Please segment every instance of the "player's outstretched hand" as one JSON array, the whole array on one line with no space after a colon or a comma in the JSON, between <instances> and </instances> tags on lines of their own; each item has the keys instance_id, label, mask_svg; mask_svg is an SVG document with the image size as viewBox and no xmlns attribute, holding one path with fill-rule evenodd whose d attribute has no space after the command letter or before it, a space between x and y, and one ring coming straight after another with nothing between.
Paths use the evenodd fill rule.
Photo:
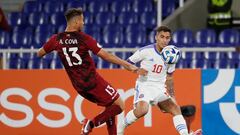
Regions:
<instances>
[{"instance_id":1,"label":"player's outstretched hand","mask_svg":"<svg viewBox=\"0 0 240 135\"><path fill-rule=\"evenodd\" d=\"M127 65L123 65L125 69L127 69L129 71L136 72L138 70L138 66L137 68L136 66L129 63L125 64Z\"/></svg>"},{"instance_id":2,"label":"player's outstretched hand","mask_svg":"<svg viewBox=\"0 0 240 135\"><path fill-rule=\"evenodd\" d=\"M139 68L136 72L137 74L145 76L147 75L148 71L142 68Z\"/></svg>"},{"instance_id":3,"label":"player's outstretched hand","mask_svg":"<svg viewBox=\"0 0 240 135\"><path fill-rule=\"evenodd\" d=\"M134 66L136 65L129 64L128 65L124 67L126 69L130 71L134 72L138 70L138 67Z\"/></svg>"},{"instance_id":4,"label":"player's outstretched hand","mask_svg":"<svg viewBox=\"0 0 240 135\"><path fill-rule=\"evenodd\" d=\"M124 66L124 68L135 73L140 74L138 75L143 75L143 76L147 75L148 71L142 68L139 68L134 65L130 64L126 65L128 66Z\"/></svg>"}]
</instances>

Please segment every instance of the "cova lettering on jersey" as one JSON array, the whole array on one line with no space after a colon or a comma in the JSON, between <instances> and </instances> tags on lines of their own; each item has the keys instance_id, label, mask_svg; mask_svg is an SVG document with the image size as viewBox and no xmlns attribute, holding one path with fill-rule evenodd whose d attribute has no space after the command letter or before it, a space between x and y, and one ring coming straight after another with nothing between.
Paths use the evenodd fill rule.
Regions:
<instances>
[{"instance_id":1,"label":"cova lettering on jersey","mask_svg":"<svg viewBox=\"0 0 240 135\"><path fill-rule=\"evenodd\" d=\"M58 42L61 44L78 44L78 43L77 39L68 39L62 40L62 39Z\"/></svg>"}]
</instances>

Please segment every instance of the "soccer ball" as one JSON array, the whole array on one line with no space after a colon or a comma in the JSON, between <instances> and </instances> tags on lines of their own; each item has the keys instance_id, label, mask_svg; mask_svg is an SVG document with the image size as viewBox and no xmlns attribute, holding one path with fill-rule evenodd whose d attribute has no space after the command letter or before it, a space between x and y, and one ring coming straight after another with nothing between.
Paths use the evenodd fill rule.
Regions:
<instances>
[{"instance_id":1,"label":"soccer ball","mask_svg":"<svg viewBox=\"0 0 240 135\"><path fill-rule=\"evenodd\" d=\"M165 63L170 64L176 64L180 58L181 56L180 50L175 46L173 45L169 45L163 48L161 54L163 55L161 55L163 59L165 62Z\"/></svg>"}]
</instances>

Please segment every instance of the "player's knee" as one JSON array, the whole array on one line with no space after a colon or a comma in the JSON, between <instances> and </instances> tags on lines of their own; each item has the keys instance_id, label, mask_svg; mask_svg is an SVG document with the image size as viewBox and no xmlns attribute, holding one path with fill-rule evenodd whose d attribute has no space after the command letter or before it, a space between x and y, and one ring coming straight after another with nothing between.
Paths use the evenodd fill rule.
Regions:
<instances>
[{"instance_id":1,"label":"player's knee","mask_svg":"<svg viewBox=\"0 0 240 135\"><path fill-rule=\"evenodd\" d=\"M123 100L120 100L119 106L123 112L124 108L125 110L125 102L124 104Z\"/></svg>"},{"instance_id":2,"label":"player's knee","mask_svg":"<svg viewBox=\"0 0 240 135\"><path fill-rule=\"evenodd\" d=\"M135 110L135 114L137 118L139 118L145 116L148 112L148 107L139 107L141 108L136 108Z\"/></svg>"},{"instance_id":3,"label":"player's knee","mask_svg":"<svg viewBox=\"0 0 240 135\"><path fill-rule=\"evenodd\" d=\"M113 112L115 112L116 115L120 114L123 110L122 109L119 105L112 105L106 108L106 109L110 108Z\"/></svg>"},{"instance_id":4,"label":"player's knee","mask_svg":"<svg viewBox=\"0 0 240 135\"><path fill-rule=\"evenodd\" d=\"M121 113L125 108L124 104L120 105L119 106L121 110Z\"/></svg>"},{"instance_id":5,"label":"player's knee","mask_svg":"<svg viewBox=\"0 0 240 135\"><path fill-rule=\"evenodd\" d=\"M145 108L141 110L141 113L143 116L147 114L149 109L147 108Z\"/></svg>"},{"instance_id":6,"label":"player's knee","mask_svg":"<svg viewBox=\"0 0 240 135\"><path fill-rule=\"evenodd\" d=\"M113 103L116 105L120 107L121 111L121 112L125 109L125 105L122 99L120 97Z\"/></svg>"}]
</instances>

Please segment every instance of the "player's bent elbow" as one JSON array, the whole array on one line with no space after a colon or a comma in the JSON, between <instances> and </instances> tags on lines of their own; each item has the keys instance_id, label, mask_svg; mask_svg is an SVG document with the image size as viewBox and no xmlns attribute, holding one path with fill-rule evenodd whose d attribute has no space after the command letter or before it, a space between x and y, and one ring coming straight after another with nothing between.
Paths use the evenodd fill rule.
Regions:
<instances>
[{"instance_id":1,"label":"player's bent elbow","mask_svg":"<svg viewBox=\"0 0 240 135\"><path fill-rule=\"evenodd\" d=\"M37 57L42 57L40 53L41 52L37 52Z\"/></svg>"},{"instance_id":2,"label":"player's bent elbow","mask_svg":"<svg viewBox=\"0 0 240 135\"><path fill-rule=\"evenodd\" d=\"M41 47L37 53L38 58L39 57L43 57L46 53L44 49L42 48Z\"/></svg>"}]
</instances>

